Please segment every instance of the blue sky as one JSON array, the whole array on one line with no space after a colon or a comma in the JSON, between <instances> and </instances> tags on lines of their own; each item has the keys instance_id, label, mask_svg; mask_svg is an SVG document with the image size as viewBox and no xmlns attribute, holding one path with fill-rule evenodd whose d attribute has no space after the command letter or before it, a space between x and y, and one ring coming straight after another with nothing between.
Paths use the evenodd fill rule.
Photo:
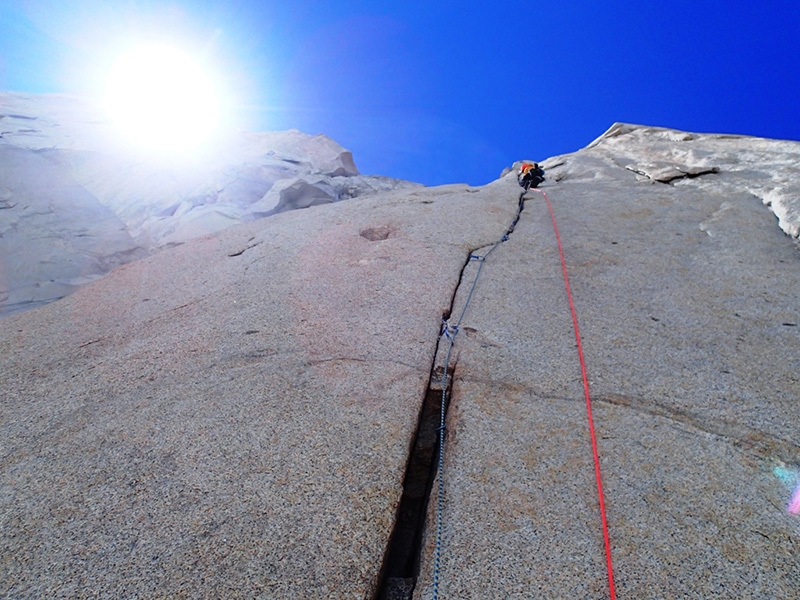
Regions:
<instances>
[{"instance_id":1,"label":"blue sky","mask_svg":"<svg viewBox=\"0 0 800 600\"><path fill-rule=\"evenodd\" d=\"M174 43L200 53L222 73L235 105L236 122L250 130L298 129L310 133L325 133L352 151L362 173L393 176L432 185L455 182L482 184L497 178L503 168L522 158L539 159L583 148L617 120L693 131L731 133L800 140L800 5L795 0L752 3L701 0L664 2L572 1L561 7L528 2L391 2L293 0L162 2L128 0L0 1L0 91L93 93L121 43L152 39Z\"/></svg>"}]
</instances>

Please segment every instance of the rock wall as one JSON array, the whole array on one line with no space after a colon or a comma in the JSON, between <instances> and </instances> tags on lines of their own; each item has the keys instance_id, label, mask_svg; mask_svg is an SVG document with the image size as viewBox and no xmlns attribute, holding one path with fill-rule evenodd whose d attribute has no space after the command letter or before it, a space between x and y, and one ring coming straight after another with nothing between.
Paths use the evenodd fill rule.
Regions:
<instances>
[{"instance_id":1,"label":"rock wall","mask_svg":"<svg viewBox=\"0 0 800 600\"><path fill-rule=\"evenodd\" d=\"M617 598L792 598L800 587L800 446L798 439L800 253L754 189L791 201L792 167L798 144L619 126L585 150L544 161L548 180L523 198L511 172L481 189L461 185L400 189L246 222L127 263L57 302L0 320L0 525L1 595L10 597L287 598L430 598L433 593L439 481L443 492L438 597L608 599L609 584L582 377L556 234L542 191L552 200L581 334L593 408ZM443 386L447 402L444 469L438 481L431 473ZM443 318L454 342L442 383L444 364ZM785 187L771 177L787 164Z\"/></svg>"}]
</instances>

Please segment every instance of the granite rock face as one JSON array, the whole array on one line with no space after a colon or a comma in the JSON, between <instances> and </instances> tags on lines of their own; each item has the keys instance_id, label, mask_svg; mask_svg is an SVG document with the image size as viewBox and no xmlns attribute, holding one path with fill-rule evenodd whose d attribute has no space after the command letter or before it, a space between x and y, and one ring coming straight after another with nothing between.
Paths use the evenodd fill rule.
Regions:
<instances>
[{"instance_id":1,"label":"granite rock face","mask_svg":"<svg viewBox=\"0 0 800 600\"><path fill-rule=\"evenodd\" d=\"M16 252L0 254L0 271L7 273L0 281L0 316L60 298L73 289L75 282L99 277L121 262L241 223L281 212L418 184L359 174L351 154L325 135L312 136L296 131L260 133L234 132L219 136L211 147L190 159L160 157L154 160L135 148L126 147L101 109L73 97L4 93L0 95L0 148L8 164L0 168L0 229L10 230L24 214L23 238L4 238L4 246L14 245ZM88 205L103 215L92 223L93 232L77 246L70 222L85 220ZM51 259L50 247L30 241L44 239L60 247L58 262ZM47 204L50 217L41 217L40 204ZM87 245L100 236L108 243ZM65 270L64 264L79 265Z\"/></svg>"},{"instance_id":2,"label":"granite rock face","mask_svg":"<svg viewBox=\"0 0 800 600\"><path fill-rule=\"evenodd\" d=\"M697 134L617 124L584 151L543 161L549 178L540 188L552 199L563 244L588 369L617 592L619 598L793 598L798 588L800 516L789 511L790 498L800 499L800 439L797 432L800 385L800 253L761 202L768 197L784 231L797 237L798 142ZM609 598L609 589L595 475L580 366L553 225L541 193L530 192L513 235L487 259L457 339L446 457L440 598ZM432 509L415 599L431 598L435 547ZM469 264L453 309L459 314L477 268Z\"/></svg>"},{"instance_id":3,"label":"granite rock face","mask_svg":"<svg viewBox=\"0 0 800 600\"><path fill-rule=\"evenodd\" d=\"M389 194L284 213L183 244L122 267L54 304L3 319L0 329L2 420L2 580L0 594L15 597L74 597L339 598L368 597L374 592L398 503L408 450L427 385L440 322L470 248L486 244L511 215L504 184L476 191L460 186ZM430 235L435 224L450 220L452 231Z\"/></svg>"},{"instance_id":4,"label":"granite rock face","mask_svg":"<svg viewBox=\"0 0 800 600\"><path fill-rule=\"evenodd\" d=\"M609 597L581 371L553 224L540 192L529 191L516 224L520 189L511 173L486 186L398 189L237 225L126 264L57 302L0 320L0 595L11 597L308 598L430 598L433 590L436 484L428 504L416 501L432 483L413 466L433 453L414 439L436 434L437 377L443 365L442 320L463 315L450 358L451 389L446 429L440 598ZM800 481L798 422L800 251L762 201L787 208L781 224L791 234L796 143L709 136L619 124L585 150L544 161L548 179L541 187L554 206L579 322L593 404L617 594L621 598L710 597L793 597L800 586L800 520L788 504ZM411 555L395 551L405 539Z\"/></svg>"},{"instance_id":5,"label":"granite rock face","mask_svg":"<svg viewBox=\"0 0 800 600\"><path fill-rule=\"evenodd\" d=\"M588 148L596 148L598 153L620 164L630 162L624 166L647 180L665 183L690 184L717 194L746 192L758 198L776 214L780 226L786 234L796 239L800 236L800 146L797 142L729 135L697 134L658 128L637 126L617 123ZM706 178L693 182L685 181L708 173L725 172L724 178Z\"/></svg>"},{"instance_id":6,"label":"granite rock face","mask_svg":"<svg viewBox=\"0 0 800 600\"><path fill-rule=\"evenodd\" d=\"M67 177L40 154L11 146L0 146L0 316L35 307L66 295L78 287L93 280L117 266L146 255L146 251L133 241L124 224L114 213L83 188Z\"/></svg>"}]
</instances>

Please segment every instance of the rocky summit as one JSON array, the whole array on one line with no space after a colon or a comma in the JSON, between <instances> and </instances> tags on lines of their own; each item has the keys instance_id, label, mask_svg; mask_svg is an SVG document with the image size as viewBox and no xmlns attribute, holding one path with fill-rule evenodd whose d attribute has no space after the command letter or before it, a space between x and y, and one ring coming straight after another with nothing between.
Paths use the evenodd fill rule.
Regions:
<instances>
[{"instance_id":1,"label":"rocky summit","mask_svg":"<svg viewBox=\"0 0 800 600\"><path fill-rule=\"evenodd\" d=\"M314 136L295 131L256 133L233 130L217 136L189 157L154 158L133 144L125 143L103 109L87 100L67 96L0 93L0 258L0 316L33 308L60 298L118 266L157 251L244 222L287 211L400 188L420 187L413 183L384 177L360 175L350 152L323 134Z\"/></svg>"},{"instance_id":2,"label":"rocky summit","mask_svg":"<svg viewBox=\"0 0 800 600\"><path fill-rule=\"evenodd\" d=\"M57 301L0 319L0 595L11 598L498 598L794 598L800 589L800 308L799 228L800 143L618 124L583 150L543 161L547 180L521 197L513 168L485 187L391 185L386 190L256 218L172 245L152 210L121 209L108 200L122 184L80 150L74 157L13 144L1 146L4 204L37 213L36 226L69 248L81 227L98 238L114 230L108 246L130 260ZM24 248L5 246L1 259L7 272L22 260ZM22 240L30 218L4 230ZM124 190L150 190L132 173ZM236 180L247 198L269 194ZM34 167L48 178L40 185L28 175ZM438 436L444 439L442 469L438 464Z\"/></svg>"}]
</instances>

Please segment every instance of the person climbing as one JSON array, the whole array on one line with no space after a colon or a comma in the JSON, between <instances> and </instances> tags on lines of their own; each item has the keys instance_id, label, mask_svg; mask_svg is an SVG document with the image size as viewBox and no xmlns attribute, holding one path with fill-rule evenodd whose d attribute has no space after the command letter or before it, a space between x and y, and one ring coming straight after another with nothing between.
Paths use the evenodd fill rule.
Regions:
<instances>
[{"instance_id":1,"label":"person climbing","mask_svg":"<svg viewBox=\"0 0 800 600\"><path fill-rule=\"evenodd\" d=\"M536 187L545 180L544 171L536 162L532 163L523 163L518 174L518 183L523 187L526 193L531 187Z\"/></svg>"}]
</instances>

